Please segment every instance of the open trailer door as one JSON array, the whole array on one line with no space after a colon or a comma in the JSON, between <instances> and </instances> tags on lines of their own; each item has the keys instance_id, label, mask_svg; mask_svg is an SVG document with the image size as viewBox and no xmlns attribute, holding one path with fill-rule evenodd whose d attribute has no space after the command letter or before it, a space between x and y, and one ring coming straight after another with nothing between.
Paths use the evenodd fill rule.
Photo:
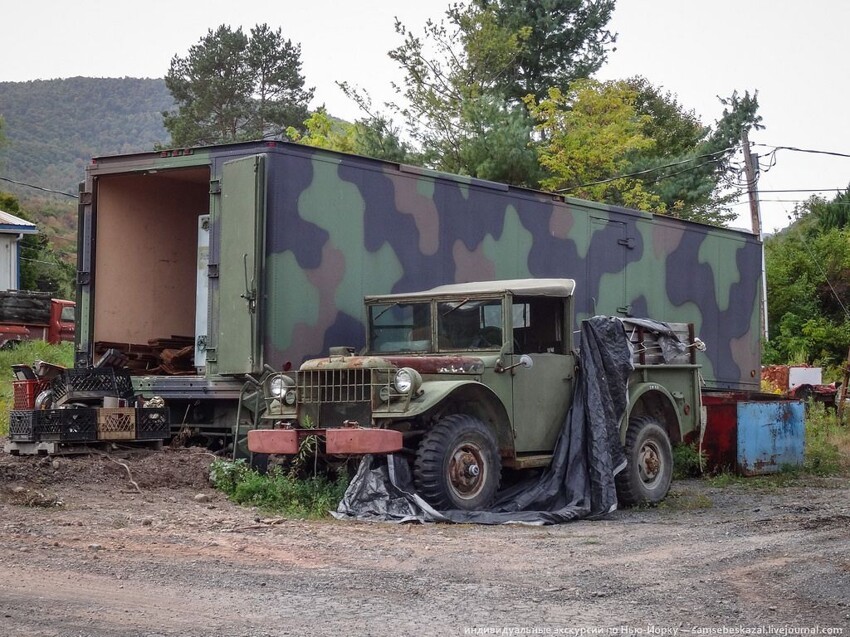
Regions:
<instances>
[{"instance_id":1,"label":"open trailer door","mask_svg":"<svg viewBox=\"0 0 850 637\"><path fill-rule=\"evenodd\" d=\"M212 351L207 350L207 361L211 372L221 374L240 374L258 371L261 366L260 341L258 331L258 300L262 278L264 221L265 213L265 155L258 155L223 163L219 196L214 198L212 227L218 230L218 258L209 269L209 277L218 279L217 294L213 294L213 310L216 338Z\"/></svg>"}]
</instances>

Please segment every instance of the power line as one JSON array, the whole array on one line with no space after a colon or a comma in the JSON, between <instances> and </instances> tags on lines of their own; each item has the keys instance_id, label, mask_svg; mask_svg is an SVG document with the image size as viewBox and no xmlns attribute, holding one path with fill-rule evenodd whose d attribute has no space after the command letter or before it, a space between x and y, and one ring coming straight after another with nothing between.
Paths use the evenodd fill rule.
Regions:
<instances>
[{"instance_id":1,"label":"power line","mask_svg":"<svg viewBox=\"0 0 850 637\"><path fill-rule=\"evenodd\" d=\"M766 144L760 144L754 143L753 146L758 146L772 148L775 150L786 150L814 154L820 154L841 157L850 158L850 154L842 153L831 151L826 151L787 146L774 146Z\"/></svg>"},{"instance_id":2,"label":"power line","mask_svg":"<svg viewBox=\"0 0 850 637\"><path fill-rule=\"evenodd\" d=\"M778 189L768 190L760 189L760 192L765 193L782 193L805 192L822 192L835 190L836 191L841 191L845 189L834 187L828 187L830 188L810 189Z\"/></svg>"},{"instance_id":3,"label":"power line","mask_svg":"<svg viewBox=\"0 0 850 637\"><path fill-rule=\"evenodd\" d=\"M566 193L589 186L597 185L631 177L639 176L692 162L698 159L709 157L713 157L717 155L721 155L738 147L734 146L722 150L697 156L687 159L656 167L604 179L554 191L558 193ZM694 170L709 163L719 161L719 159L715 159L711 161L706 162L688 170ZM686 170L675 174L681 174L681 172L689 172ZM663 178L668 176L660 176L658 179Z\"/></svg>"},{"instance_id":4,"label":"power line","mask_svg":"<svg viewBox=\"0 0 850 637\"><path fill-rule=\"evenodd\" d=\"M50 193L63 195L69 197L76 199L79 196L76 194L72 194L35 185L24 182L19 181L9 178L0 176L0 181L4 181L18 185L23 186Z\"/></svg>"}]
</instances>

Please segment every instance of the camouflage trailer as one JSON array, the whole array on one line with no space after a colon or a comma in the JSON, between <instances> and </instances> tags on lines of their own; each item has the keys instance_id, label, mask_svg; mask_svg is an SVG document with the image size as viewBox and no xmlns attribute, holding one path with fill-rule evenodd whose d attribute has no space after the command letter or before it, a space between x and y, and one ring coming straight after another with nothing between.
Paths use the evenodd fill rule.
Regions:
<instances>
[{"instance_id":1,"label":"camouflage trailer","mask_svg":"<svg viewBox=\"0 0 850 637\"><path fill-rule=\"evenodd\" d=\"M760 361L759 327L761 244L752 234L412 167L275 141L94 158L88 167L79 205L77 365L92 365L106 346L121 347L132 357L154 340L182 336L195 345L193 366L179 375L153 375L169 367L142 363L134 367L134 387L145 396L160 395L170 407L175 427L230 441L246 377L296 366L341 344L360 350L365 344L364 296L421 291L447 284L533 278L575 279L570 311L572 324L592 315L648 316L692 325L709 348L698 356L706 389L758 389ZM240 417L249 427L259 421L260 398L244 402Z\"/></svg>"}]
</instances>

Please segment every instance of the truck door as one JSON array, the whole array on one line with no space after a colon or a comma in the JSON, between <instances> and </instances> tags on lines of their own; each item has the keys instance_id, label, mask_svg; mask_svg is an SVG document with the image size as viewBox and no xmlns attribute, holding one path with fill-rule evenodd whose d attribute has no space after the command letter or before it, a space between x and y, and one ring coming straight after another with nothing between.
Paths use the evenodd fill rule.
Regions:
<instances>
[{"instance_id":1,"label":"truck door","mask_svg":"<svg viewBox=\"0 0 850 637\"><path fill-rule=\"evenodd\" d=\"M518 364L521 354L527 354L533 359L533 365L530 369L517 368L512 376L512 405L516 452L520 454L535 453L551 453L563 424L570 402L574 377L575 359L569 348L564 300L559 298L533 297L514 297L512 303L513 351L509 363Z\"/></svg>"},{"instance_id":2,"label":"truck door","mask_svg":"<svg viewBox=\"0 0 850 637\"><path fill-rule=\"evenodd\" d=\"M215 255L210 254L209 277L217 281L217 287L211 282L213 316L207 353L207 361L210 372L220 374L240 374L258 371L261 367L259 323L261 275L264 256L265 182L265 155L259 155L223 163L218 197L212 197L212 218L213 232L218 234Z\"/></svg>"},{"instance_id":3,"label":"truck door","mask_svg":"<svg viewBox=\"0 0 850 637\"><path fill-rule=\"evenodd\" d=\"M627 228L625 223L601 218L590 217L590 245L587 261L586 309L589 316L597 315L626 316L630 315L630 309L627 304L626 276L627 252L633 241L627 238Z\"/></svg>"}]
</instances>

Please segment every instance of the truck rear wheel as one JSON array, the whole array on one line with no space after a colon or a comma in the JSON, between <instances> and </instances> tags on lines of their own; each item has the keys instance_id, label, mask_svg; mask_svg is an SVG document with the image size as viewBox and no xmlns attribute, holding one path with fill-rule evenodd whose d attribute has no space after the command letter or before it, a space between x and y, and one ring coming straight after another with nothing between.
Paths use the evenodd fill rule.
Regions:
<instances>
[{"instance_id":1,"label":"truck rear wheel","mask_svg":"<svg viewBox=\"0 0 850 637\"><path fill-rule=\"evenodd\" d=\"M491 504L498 489L501 471L501 461L493 432L482 421L467 415L459 414L445 417L426 433L418 448L414 465L414 479L417 492L436 509L480 510Z\"/></svg>"},{"instance_id":2,"label":"truck rear wheel","mask_svg":"<svg viewBox=\"0 0 850 637\"><path fill-rule=\"evenodd\" d=\"M616 476L617 493L620 504L631 506L639 504L656 504L664 499L669 489L672 478L673 461L670 440L665 430L654 417L641 416L630 419L626 435L625 450L628 461L627 467Z\"/></svg>"}]
</instances>

